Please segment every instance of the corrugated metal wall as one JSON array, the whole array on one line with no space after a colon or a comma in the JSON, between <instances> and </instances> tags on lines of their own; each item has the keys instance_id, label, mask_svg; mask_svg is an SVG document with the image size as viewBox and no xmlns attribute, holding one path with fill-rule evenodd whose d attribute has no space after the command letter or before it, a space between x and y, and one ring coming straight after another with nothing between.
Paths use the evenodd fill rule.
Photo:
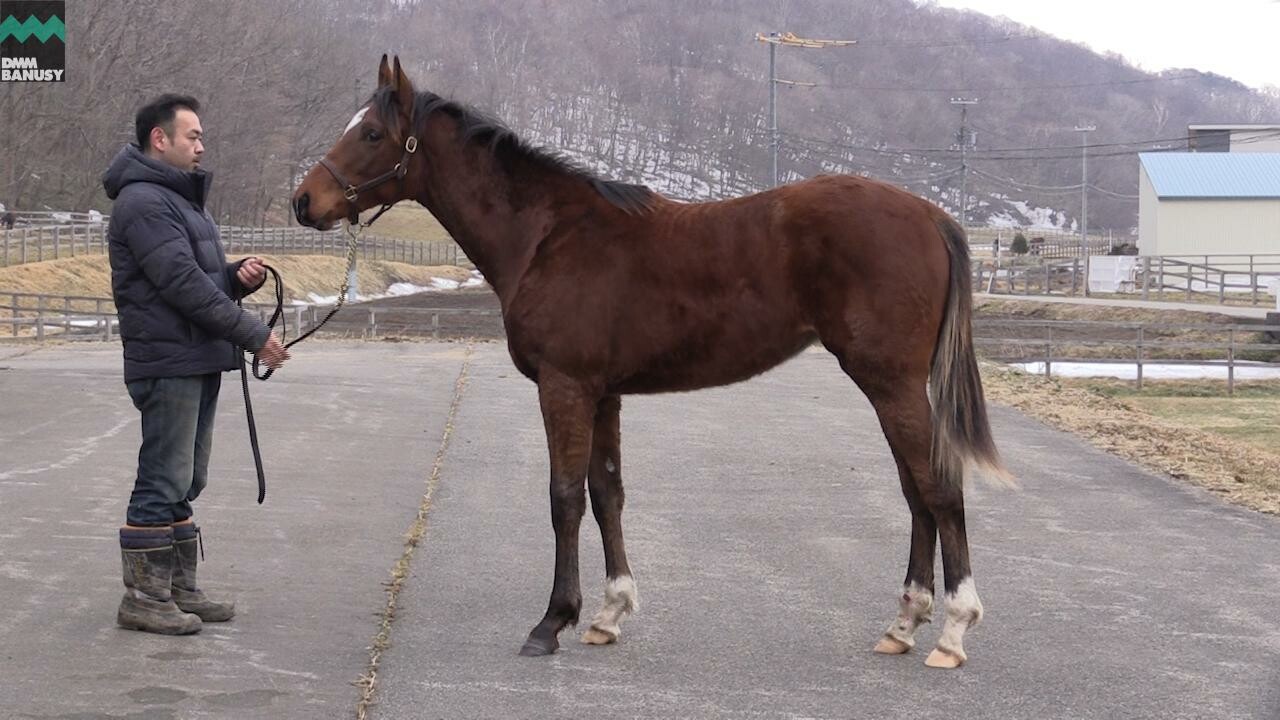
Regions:
<instances>
[{"instance_id":1,"label":"corrugated metal wall","mask_svg":"<svg viewBox=\"0 0 1280 720\"><path fill-rule=\"evenodd\" d=\"M1158 240L1153 237L1149 248L1144 219L1140 221L1140 247L1143 254L1158 255L1249 254L1280 253L1280 199L1221 200L1167 199L1158 202L1155 224L1159 227ZM1150 235L1156 235L1154 226Z\"/></svg>"},{"instance_id":2,"label":"corrugated metal wall","mask_svg":"<svg viewBox=\"0 0 1280 720\"><path fill-rule=\"evenodd\" d=\"M1159 202L1147 172L1145 168L1140 165L1139 212L1139 238L1138 242L1139 252L1144 255L1159 255L1158 238L1157 230L1159 219Z\"/></svg>"}]
</instances>

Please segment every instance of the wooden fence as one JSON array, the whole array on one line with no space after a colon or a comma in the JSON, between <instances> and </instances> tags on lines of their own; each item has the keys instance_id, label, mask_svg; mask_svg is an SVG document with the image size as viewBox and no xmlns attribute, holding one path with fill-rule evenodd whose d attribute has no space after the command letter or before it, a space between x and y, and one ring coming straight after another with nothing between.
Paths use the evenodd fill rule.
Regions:
<instances>
[{"instance_id":1,"label":"wooden fence","mask_svg":"<svg viewBox=\"0 0 1280 720\"><path fill-rule=\"evenodd\" d=\"M1280 254L1200 256L1196 258L1150 256L1140 257L1133 289L1141 292L1142 299L1229 302L1246 300L1252 305L1271 304L1280 286ZM971 261L973 287L978 292L1018 295L1088 295L1086 277L1090 260L1071 258L1061 260L1018 258L1013 260L975 259Z\"/></svg>"},{"instance_id":2,"label":"wooden fence","mask_svg":"<svg viewBox=\"0 0 1280 720\"><path fill-rule=\"evenodd\" d=\"M0 299L0 326L9 325L9 338L29 337L41 340L55 337L73 340L114 340L118 335L118 321L113 301L109 298L4 292ZM482 324L482 335L491 336L501 333L501 314L496 310L458 308L347 306L334 318L335 323L325 327L326 334L363 338L400 334L440 337L450 329L450 321L466 320L471 325ZM280 330L293 337L311 327L324 318L332 306L318 305L285 307ZM245 303L245 307L256 312L264 323L274 311L276 305L267 303Z\"/></svg>"},{"instance_id":3,"label":"wooden fence","mask_svg":"<svg viewBox=\"0 0 1280 720\"><path fill-rule=\"evenodd\" d=\"M9 229L0 228L0 267L107 252L107 222L70 222L50 224L25 224ZM348 237L344 231L321 232L308 228L259 228L221 225L219 229L224 246L229 254L316 254L346 256ZM472 266L453 241L417 241L366 234L359 240L358 255L361 259L393 261L419 265L451 265Z\"/></svg>"},{"instance_id":4,"label":"wooden fence","mask_svg":"<svg viewBox=\"0 0 1280 720\"><path fill-rule=\"evenodd\" d=\"M1096 321L1067 321L981 318L974 321L975 345L986 355L996 360L1041 363L1046 377L1052 376L1054 363L1121 363L1135 366L1137 388L1144 386L1144 366L1156 363L1226 367L1227 394L1234 394L1237 368L1251 355L1270 359L1262 366L1280 369L1280 325L1184 323L1179 324Z\"/></svg>"}]
</instances>

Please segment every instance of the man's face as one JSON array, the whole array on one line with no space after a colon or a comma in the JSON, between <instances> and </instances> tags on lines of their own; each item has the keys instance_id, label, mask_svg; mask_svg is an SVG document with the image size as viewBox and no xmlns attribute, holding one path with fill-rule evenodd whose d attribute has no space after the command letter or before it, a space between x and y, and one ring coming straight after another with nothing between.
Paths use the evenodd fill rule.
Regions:
<instances>
[{"instance_id":1,"label":"man's face","mask_svg":"<svg viewBox=\"0 0 1280 720\"><path fill-rule=\"evenodd\" d=\"M185 171L192 171L198 168L204 149L202 140L203 133L199 117L189 109L178 108L175 115L172 135L167 134L162 127L153 128L151 136L152 146L152 155L176 168Z\"/></svg>"}]
</instances>

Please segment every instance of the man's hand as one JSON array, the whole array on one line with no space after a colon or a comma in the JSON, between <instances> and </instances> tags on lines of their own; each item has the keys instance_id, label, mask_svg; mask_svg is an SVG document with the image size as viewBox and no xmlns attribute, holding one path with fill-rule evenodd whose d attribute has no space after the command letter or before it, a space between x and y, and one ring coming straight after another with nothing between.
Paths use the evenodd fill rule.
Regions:
<instances>
[{"instance_id":1,"label":"man's hand","mask_svg":"<svg viewBox=\"0 0 1280 720\"><path fill-rule=\"evenodd\" d=\"M262 348L255 353L259 360L266 364L272 370L278 369L283 365L286 360L290 359L291 355L273 332Z\"/></svg>"},{"instance_id":2,"label":"man's hand","mask_svg":"<svg viewBox=\"0 0 1280 720\"><path fill-rule=\"evenodd\" d=\"M243 262L237 271L237 278L244 288L251 291L256 289L265 281L266 275L266 270L260 258L256 257L248 257Z\"/></svg>"}]
</instances>

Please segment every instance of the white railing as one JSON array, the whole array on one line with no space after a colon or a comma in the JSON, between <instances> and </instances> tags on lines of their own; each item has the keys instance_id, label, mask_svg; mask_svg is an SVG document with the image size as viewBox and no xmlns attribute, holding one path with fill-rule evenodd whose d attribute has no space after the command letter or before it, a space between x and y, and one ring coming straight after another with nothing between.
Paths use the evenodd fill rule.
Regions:
<instances>
[{"instance_id":1,"label":"white railing","mask_svg":"<svg viewBox=\"0 0 1280 720\"><path fill-rule=\"evenodd\" d=\"M73 217L69 220L36 224L21 221L10 230L0 225L0 267L107 252L107 217L101 223ZM302 227L275 228L231 226L220 226L219 231L227 252L233 254L317 254L345 256L347 252L347 235L341 231L322 232ZM420 265L471 265L453 241L418 241L363 234L358 245L358 256L363 259L392 261ZM20 218L36 216L46 218L78 215L71 213L21 213Z\"/></svg>"}]
</instances>

